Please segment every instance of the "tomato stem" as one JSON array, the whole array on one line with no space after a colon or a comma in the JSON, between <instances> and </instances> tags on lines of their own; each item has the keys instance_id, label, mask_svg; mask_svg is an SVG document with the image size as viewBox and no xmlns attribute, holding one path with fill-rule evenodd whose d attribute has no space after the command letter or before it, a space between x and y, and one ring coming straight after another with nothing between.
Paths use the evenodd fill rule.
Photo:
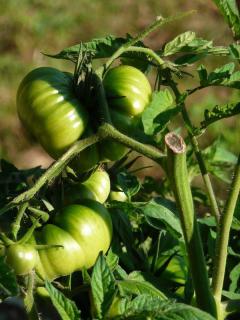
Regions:
<instances>
[{"instance_id":1,"label":"tomato stem","mask_svg":"<svg viewBox=\"0 0 240 320\"><path fill-rule=\"evenodd\" d=\"M18 233L20 229L21 225L21 222L23 218L25 212L29 204L27 203L29 202L26 202L19 206L19 208L18 213L16 218L11 227L12 231L12 233L11 231L14 240L16 241L17 239Z\"/></svg>"},{"instance_id":2,"label":"tomato stem","mask_svg":"<svg viewBox=\"0 0 240 320\"><path fill-rule=\"evenodd\" d=\"M102 139L109 138L111 138L120 143L134 150L151 159L161 164L161 158L165 157L165 154L163 153L158 149L154 147L141 143L134 139L127 136L119 131L111 125L107 123L101 125L98 130L98 133Z\"/></svg>"},{"instance_id":3,"label":"tomato stem","mask_svg":"<svg viewBox=\"0 0 240 320\"><path fill-rule=\"evenodd\" d=\"M186 108L184 101L180 101L181 97L181 93L180 93L176 84L172 79L169 79L169 84L173 91L176 97L177 103L180 103L182 108L182 116L186 126L190 140L192 146L198 163L199 167L206 189L211 208L211 212L212 214L215 218L217 226L218 227L221 215L220 212L215 194L212 185L207 169L201 150L200 150L196 136L194 134L194 129L188 114Z\"/></svg>"},{"instance_id":4,"label":"tomato stem","mask_svg":"<svg viewBox=\"0 0 240 320\"><path fill-rule=\"evenodd\" d=\"M114 61L120 57L123 54L128 51L132 51L134 50L129 50L129 49L140 41L147 37L150 33L155 31L158 28L166 24L183 18L196 12L197 11L193 10L185 13L181 13L168 17L169 18L164 18L160 16L156 17L155 21L152 22L146 29L139 33L136 37L132 38L126 43L124 43L121 47L117 49L107 62L102 66L96 70L96 73L102 78L104 74ZM165 62L163 60L151 50L149 49L151 52L149 55L155 54L155 59L157 56L157 60L161 61L161 65ZM146 49L143 47L138 47L136 46L134 51L138 51L141 52L142 49Z\"/></svg>"},{"instance_id":5,"label":"tomato stem","mask_svg":"<svg viewBox=\"0 0 240 320\"><path fill-rule=\"evenodd\" d=\"M56 178L73 158L86 148L96 143L102 139L99 135L96 134L76 142L70 147L68 151L61 156L56 162L54 162L36 182L31 188L17 196L11 201L7 205L0 209L0 215L17 206L28 201L33 198L38 191L47 183L48 183Z\"/></svg>"},{"instance_id":6,"label":"tomato stem","mask_svg":"<svg viewBox=\"0 0 240 320\"><path fill-rule=\"evenodd\" d=\"M216 311L214 299L210 289L210 285L208 277L200 233L196 217L194 211L194 206L188 174L186 160L186 146L182 137L170 132L165 137L165 141L168 153L167 158L168 159L167 168L168 177L171 184L179 211L180 219L184 236L192 278L196 295L196 299L198 307L214 316L216 315Z\"/></svg>"},{"instance_id":7,"label":"tomato stem","mask_svg":"<svg viewBox=\"0 0 240 320\"><path fill-rule=\"evenodd\" d=\"M28 314L28 318L31 320L39 320L39 319L35 303L34 302L33 291L35 279L35 274L33 270L27 277L27 290L26 294L24 298L24 303L26 310Z\"/></svg>"},{"instance_id":8,"label":"tomato stem","mask_svg":"<svg viewBox=\"0 0 240 320\"><path fill-rule=\"evenodd\" d=\"M222 217L221 215L219 230L217 235L215 260L214 265L213 280L212 284L214 296L218 304L221 302L221 298L224 280L228 250L228 245L231 227L234 213L238 198L240 190L240 155L239 153L238 161L235 168L234 177L232 181L231 190L228 198L226 202L224 211Z\"/></svg>"}]
</instances>

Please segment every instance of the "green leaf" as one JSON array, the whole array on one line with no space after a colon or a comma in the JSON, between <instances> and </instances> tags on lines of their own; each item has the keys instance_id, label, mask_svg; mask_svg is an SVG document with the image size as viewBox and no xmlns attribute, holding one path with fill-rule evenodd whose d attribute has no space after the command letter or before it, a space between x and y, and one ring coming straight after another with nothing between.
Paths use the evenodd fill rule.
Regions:
<instances>
[{"instance_id":1,"label":"green leaf","mask_svg":"<svg viewBox=\"0 0 240 320\"><path fill-rule=\"evenodd\" d=\"M106 256L106 261L109 267L112 271L117 267L119 260L119 259L118 255L113 252L111 248L108 251L107 258Z\"/></svg>"},{"instance_id":2,"label":"green leaf","mask_svg":"<svg viewBox=\"0 0 240 320\"><path fill-rule=\"evenodd\" d=\"M182 236L182 231L181 227L180 222L177 216L177 211L175 205L170 201L166 199L161 198L157 198L153 200L152 200L146 204L141 206L139 206L139 208L143 213L149 225L153 226L158 229L162 229L163 225L165 227L173 237L181 240ZM159 226L158 222L162 223Z\"/></svg>"},{"instance_id":3,"label":"green leaf","mask_svg":"<svg viewBox=\"0 0 240 320\"><path fill-rule=\"evenodd\" d=\"M128 38L118 38L114 36L110 35L107 35L109 36L94 39L89 42L82 43L69 47L54 55L46 54L47 56L58 59L64 59L69 60L73 62L77 62L80 46L82 46L82 52L89 52L94 59L104 58L108 58L109 57L120 47L124 44L128 42L131 38L129 35Z\"/></svg>"},{"instance_id":4,"label":"green leaf","mask_svg":"<svg viewBox=\"0 0 240 320\"><path fill-rule=\"evenodd\" d=\"M237 4L238 3L234 0L214 0L215 3L221 12L229 26L232 30L234 37L236 40L240 39L240 19L239 10Z\"/></svg>"},{"instance_id":5,"label":"green leaf","mask_svg":"<svg viewBox=\"0 0 240 320\"><path fill-rule=\"evenodd\" d=\"M208 74L205 66L201 65L198 69L198 73L200 81L200 83L202 87L211 86L225 86L227 87L239 89L240 87L240 71L238 71L234 72L235 67L235 63L228 63L216 69Z\"/></svg>"},{"instance_id":6,"label":"green leaf","mask_svg":"<svg viewBox=\"0 0 240 320\"><path fill-rule=\"evenodd\" d=\"M138 193L138 192L140 189L141 185L136 176L130 174L127 172L123 171L117 174L117 183L122 191L129 197L131 197Z\"/></svg>"},{"instance_id":7,"label":"green leaf","mask_svg":"<svg viewBox=\"0 0 240 320\"><path fill-rule=\"evenodd\" d=\"M167 301L163 301L157 297L153 297L148 295L140 295L131 301L126 303L125 308L126 309L121 319L135 319L142 320L147 318L157 320L214 320L214 318L208 314L198 309L188 305Z\"/></svg>"},{"instance_id":8,"label":"green leaf","mask_svg":"<svg viewBox=\"0 0 240 320\"><path fill-rule=\"evenodd\" d=\"M4 262L4 257L0 257L0 296L1 298L5 298L9 296L15 296L19 293L19 289L17 284L17 280L15 274L11 268Z\"/></svg>"},{"instance_id":9,"label":"green leaf","mask_svg":"<svg viewBox=\"0 0 240 320\"><path fill-rule=\"evenodd\" d=\"M240 263L238 263L231 271L229 277L231 282L229 287L229 291L231 292L235 292L238 287L238 283L240 278Z\"/></svg>"},{"instance_id":10,"label":"green leaf","mask_svg":"<svg viewBox=\"0 0 240 320\"><path fill-rule=\"evenodd\" d=\"M52 302L54 306L58 312L62 320L79 320L80 318L80 312L74 302L67 298L49 282L47 281L46 280L45 285L45 286L48 292Z\"/></svg>"},{"instance_id":11,"label":"green leaf","mask_svg":"<svg viewBox=\"0 0 240 320\"><path fill-rule=\"evenodd\" d=\"M240 113L240 102L236 102L238 103L233 103L221 105L222 106L216 105L210 112L207 108L204 112L204 118L205 118L201 123L201 127L204 128L205 128L211 124L219 120L230 117L236 115Z\"/></svg>"},{"instance_id":12,"label":"green leaf","mask_svg":"<svg viewBox=\"0 0 240 320\"><path fill-rule=\"evenodd\" d=\"M222 294L223 296L231 300L238 300L236 299L240 300L240 293L235 293L224 290L223 289Z\"/></svg>"},{"instance_id":13,"label":"green leaf","mask_svg":"<svg viewBox=\"0 0 240 320\"><path fill-rule=\"evenodd\" d=\"M116 292L115 285L115 280L113 275L102 253L101 252L94 266L92 276L91 283L92 293L94 301L94 304L96 308L97 315L100 319L104 319L104 317L109 308L113 301Z\"/></svg>"},{"instance_id":14,"label":"green leaf","mask_svg":"<svg viewBox=\"0 0 240 320\"><path fill-rule=\"evenodd\" d=\"M229 45L228 50L229 48L229 52L231 56L231 57L239 60L240 58L240 45L238 44L234 44L236 43Z\"/></svg>"},{"instance_id":15,"label":"green leaf","mask_svg":"<svg viewBox=\"0 0 240 320\"><path fill-rule=\"evenodd\" d=\"M188 31L179 35L171 41L167 43L164 47L163 55L166 56L168 56L176 53L180 51L181 51L182 48L186 46L190 43L195 39L196 35L195 33L191 31Z\"/></svg>"},{"instance_id":16,"label":"green leaf","mask_svg":"<svg viewBox=\"0 0 240 320\"><path fill-rule=\"evenodd\" d=\"M172 117L180 111L179 108L170 108L173 103L173 98L169 90L165 89L158 92L154 92L152 96L152 100L148 106L144 111L142 115L142 121L144 129L145 134L152 135L163 130L166 126Z\"/></svg>"},{"instance_id":17,"label":"green leaf","mask_svg":"<svg viewBox=\"0 0 240 320\"><path fill-rule=\"evenodd\" d=\"M127 279L122 280L117 282L118 287L121 294L122 295L136 295L147 294L151 296L156 296L163 300L166 300L167 298L163 292L162 292L158 289L152 284L144 279L144 278L140 273L135 271L135 272L130 273L127 278Z\"/></svg>"}]
</instances>

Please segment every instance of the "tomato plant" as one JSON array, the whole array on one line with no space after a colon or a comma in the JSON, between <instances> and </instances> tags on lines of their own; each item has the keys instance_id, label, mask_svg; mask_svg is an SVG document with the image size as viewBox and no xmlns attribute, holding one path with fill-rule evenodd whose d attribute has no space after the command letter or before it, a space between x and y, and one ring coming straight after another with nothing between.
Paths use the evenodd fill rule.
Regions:
<instances>
[{"instance_id":1,"label":"tomato plant","mask_svg":"<svg viewBox=\"0 0 240 320\"><path fill-rule=\"evenodd\" d=\"M195 122L188 110L189 97L204 88L225 87L229 90L240 88L239 70L235 71L239 57L239 44L234 42L229 46L214 46L213 42L197 37L194 32L187 31L166 42L155 51L143 42L147 35L163 25L186 14L167 18L159 17L146 29L134 38L128 34L125 38L108 36L70 47L51 57L66 59L74 63L74 76L45 66L29 72L20 85L17 96L18 113L23 124L56 160L48 169L35 168L20 170L6 161L1 161L0 181L4 183L0 195L0 249L0 298L19 297L23 300L29 319L37 319L40 312L47 320L51 306L64 319L135 319L230 320L234 313L239 318L240 308L239 273L240 259L239 226L240 158L228 149L222 138L212 143L205 134L213 123L239 114L239 101L230 97L226 104L218 104L210 110L205 109L200 120ZM238 9L231 1L231 6L219 5L234 32L235 39L240 38ZM199 62L212 56L226 56L227 63L213 70ZM146 75L134 66L119 65L119 60L152 72L150 76L155 78L153 95ZM153 167L142 163L139 155L126 154L128 150L137 152L153 161ZM47 303L42 306L37 301L42 296ZM199 140L204 138L208 147L203 147ZM212 176L218 179L216 192ZM230 191L226 197L226 183ZM151 177L145 172L150 169ZM204 183L198 183L201 176ZM100 59L96 64L93 59Z\"/></svg>"}]
</instances>

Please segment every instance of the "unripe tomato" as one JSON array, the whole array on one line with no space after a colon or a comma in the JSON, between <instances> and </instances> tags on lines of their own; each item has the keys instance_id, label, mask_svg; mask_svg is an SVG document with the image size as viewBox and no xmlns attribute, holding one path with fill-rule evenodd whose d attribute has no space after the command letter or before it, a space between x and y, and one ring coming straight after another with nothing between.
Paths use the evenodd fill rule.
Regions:
<instances>
[{"instance_id":1,"label":"unripe tomato","mask_svg":"<svg viewBox=\"0 0 240 320\"><path fill-rule=\"evenodd\" d=\"M139 123L141 114L149 103L152 93L150 84L147 78L141 71L134 67L126 65L122 65L111 69L107 72L103 80L103 83L110 109L113 125L123 133L128 134L130 130L134 130ZM113 161L120 159L127 153L128 149L124 146L109 139L99 144L101 145L100 150L102 159L109 159Z\"/></svg>"},{"instance_id":2,"label":"unripe tomato","mask_svg":"<svg viewBox=\"0 0 240 320\"><path fill-rule=\"evenodd\" d=\"M83 134L88 122L88 115L85 109L80 103L74 93L73 82L73 77L69 73L65 73L50 67L41 67L32 71L24 78L19 87L17 95L17 107L20 120L31 134L36 137L43 147L52 157L57 158L64 152Z\"/></svg>"},{"instance_id":3,"label":"unripe tomato","mask_svg":"<svg viewBox=\"0 0 240 320\"><path fill-rule=\"evenodd\" d=\"M93 172L89 178L85 181L80 183L76 183L72 184L66 188L65 193L65 202L66 204L71 203L85 199L90 199L95 200L101 203L104 203L108 197L110 192L110 180L109 176L107 172L101 169L97 169L97 170Z\"/></svg>"},{"instance_id":4,"label":"unripe tomato","mask_svg":"<svg viewBox=\"0 0 240 320\"><path fill-rule=\"evenodd\" d=\"M109 199L112 200L123 202L127 201L127 199L128 199L126 194L122 191L111 191L109 195Z\"/></svg>"},{"instance_id":5,"label":"unripe tomato","mask_svg":"<svg viewBox=\"0 0 240 320\"><path fill-rule=\"evenodd\" d=\"M81 205L70 205L65 207L56 217L55 224L48 224L44 226L42 230L35 233L35 240L37 244L56 245L61 245L64 247L55 247L44 249L38 251L38 260L36 266L37 273L44 279L52 280L60 276L67 275L75 271L80 270L84 267L88 268L93 266L101 250L106 253L110 245L112 234L112 225L111 218L106 208L101 204L92 200L87 200Z\"/></svg>"},{"instance_id":6,"label":"unripe tomato","mask_svg":"<svg viewBox=\"0 0 240 320\"><path fill-rule=\"evenodd\" d=\"M6 263L10 265L13 269L17 275L24 275L28 273L35 267L37 259L37 253L33 246L30 244L14 244L9 246L6 250Z\"/></svg>"},{"instance_id":7,"label":"unripe tomato","mask_svg":"<svg viewBox=\"0 0 240 320\"><path fill-rule=\"evenodd\" d=\"M151 87L147 78L141 71L134 67L125 65L120 66L116 67L109 70L104 78L103 82L105 90L108 100L110 108L124 113L128 116L136 116L141 114L149 103L151 96Z\"/></svg>"}]
</instances>

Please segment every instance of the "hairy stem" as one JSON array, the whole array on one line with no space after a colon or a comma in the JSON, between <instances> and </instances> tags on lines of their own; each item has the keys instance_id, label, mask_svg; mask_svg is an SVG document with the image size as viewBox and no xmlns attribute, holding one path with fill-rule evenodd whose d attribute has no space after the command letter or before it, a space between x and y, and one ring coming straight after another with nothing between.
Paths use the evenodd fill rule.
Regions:
<instances>
[{"instance_id":1,"label":"hairy stem","mask_svg":"<svg viewBox=\"0 0 240 320\"><path fill-rule=\"evenodd\" d=\"M120 132L115 128L111 125L107 123L105 123L99 127L98 133L102 139L107 138L111 138L120 143L132 149L149 158L161 164L161 160L159 160L165 156L159 149L158 149L148 145L139 142L132 138L131 138L124 134Z\"/></svg>"},{"instance_id":2,"label":"hairy stem","mask_svg":"<svg viewBox=\"0 0 240 320\"><path fill-rule=\"evenodd\" d=\"M240 190L240 155L239 155L237 164L235 170L234 177L232 181L231 190L225 206L224 212L220 220L220 224L217 239L215 260L213 276L213 281L212 283L213 291L216 301L220 302L221 298L224 280L226 266L228 245L230 233L234 212L238 198Z\"/></svg>"},{"instance_id":3,"label":"hairy stem","mask_svg":"<svg viewBox=\"0 0 240 320\"><path fill-rule=\"evenodd\" d=\"M139 33L136 37L132 38L131 40L124 44L117 50L114 53L105 64L98 69L97 69L96 73L100 76L102 76L105 71L110 67L113 62L121 56L124 52L128 51L129 47L133 46L145 38L152 32L156 30L158 28L166 24L183 18L196 12L196 11L193 10L185 13L180 13L173 16L167 17L169 18L164 18L160 16L143 31ZM142 47L135 47L138 49L142 50ZM140 52L139 50L135 50L135 51L139 51Z\"/></svg>"},{"instance_id":4,"label":"hairy stem","mask_svg":"<svg viewBox=\"0 0 240 320\"><path fill-rule=\"evenodd\" d=\"M204 183L206 188L207 193L211 208L211 212L213 216L214 216L216 220L217 226L219 225L220 217L220 212L212 185L207 169L202 153L199 147L197 139L194 134L193 126L190 119L185 106L184 102L182 102L182 115L187 128L189 137L195 154ZM177 101L180 99L181 95L174 81L170 81L170 85L176 97Z\"/></svg>"},{"instance_id":5,"label":"hairy stem","mask_svg":"<svg viewBox=\"0 0 240 320\"><path fill-rule=\"evenodd\" d=\"M24 303L28 316L29 320L39 320L39 318L36 307L34 301L33 292L35 276L35 273L32 271L27 277L27 290L26 294L24 298Z\"/></svg>"},{"instance_id":6,"label":"hairy stem","mask_svg":"<svg viewBox=\"0 0 240 320\"><path fill-rule=\"evenodd\" d=\"M202 244L202 242L195 214L191 190L188 178L188 174L186 162L186 145L181 137L173 133L168 133L165 138L168 154L168 166L167 170L169 179L171 184L179 211L180 219L184 236L193 283L196 295L196 299L198 307L214 316L216 315L215 303L210 288Z\"/></svg>"},{"instance_id":7,"label":"hairy stem","mask_svg":"<svg viewBox=\"0 0 240 320\"><path fill-rule=\"evenodd\" d=\"M64 154L55 162L48 169L36 182L31 188L17 196L4 207L0 211L0 215L13 208L17 206L30 200L43 186L45 184L51 181L57 177L61 173L63 169L77 154L83 150L101 140L100 139L99 135L92 135L92 136L82 140L78 141Z\"/></svg>"},{"instance_id":8,"label":"hairy stem","mask_svg":"<svg viewBox=\"0 0 240 320\"><path fill-rule=\"evenodd\" d=\"M29 204L27 203L29 202L26 202L21 205L20 205L18 213L16 218L12 225L12 234L13 238L16 242L17 239L17 236L21 226L21 222L23 218L25 211L27 208Z\"/></svg>"}]
</instances>

